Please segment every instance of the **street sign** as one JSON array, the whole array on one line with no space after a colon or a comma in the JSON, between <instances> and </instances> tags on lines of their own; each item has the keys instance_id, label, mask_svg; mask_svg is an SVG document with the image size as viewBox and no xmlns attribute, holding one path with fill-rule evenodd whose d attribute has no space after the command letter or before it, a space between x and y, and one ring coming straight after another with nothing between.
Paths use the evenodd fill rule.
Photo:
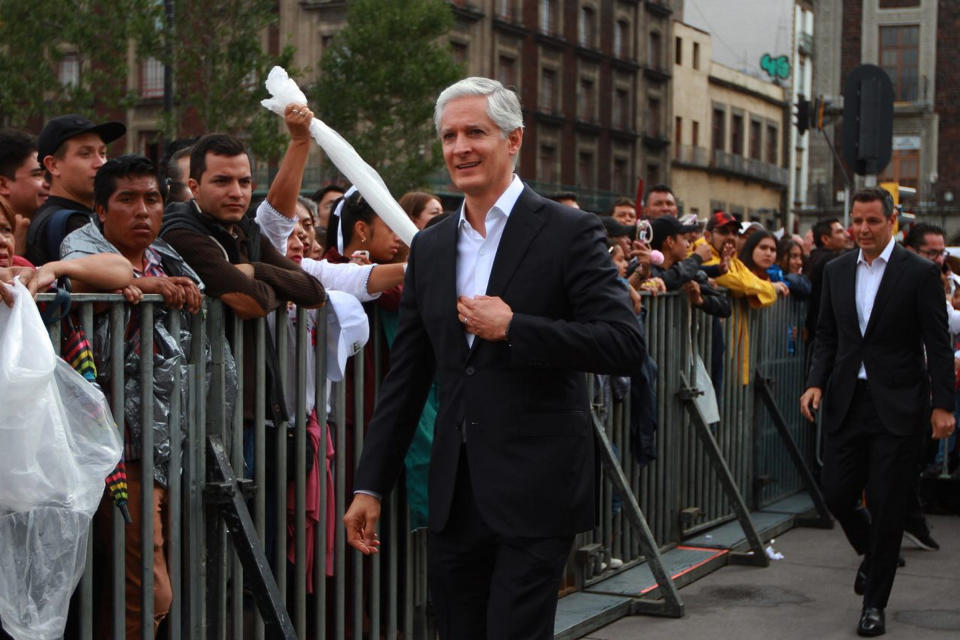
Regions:
<instances>
[{"instance_id":1,"label":"street sign","mask_svg":"<svg viewBox=\"0 0 960 640\"><path fill-rule=\"evenodd\" d=\"M879 175L890 161L892 149L894 89L889 75L879 67L864 63L849 73L844 84L843 141L843 157L848 166L856 173L862 175Z\"/></svg>"}]
</instances>

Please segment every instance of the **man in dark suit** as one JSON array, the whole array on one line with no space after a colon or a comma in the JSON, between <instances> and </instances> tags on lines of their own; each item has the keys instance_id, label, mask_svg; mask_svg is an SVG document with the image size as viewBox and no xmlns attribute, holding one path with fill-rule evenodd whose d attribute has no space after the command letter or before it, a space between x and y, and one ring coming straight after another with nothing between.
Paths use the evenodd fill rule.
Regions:
<instances>
[{"instance_id":1,"label":"man in dark suit","mask_svg":"<svg viewBox=\"0 0 960 640\"><path fill-rule=\"evenodd\" d=\"M855 579L854 591L863 595L863 609L857 630L861 636L876 636L885 633L884 611L893 583L903 529L904 514L925 423L930 422L933 438L945 438L954 430L953 362L939 270L934 264L898 246L892 237L896 218L891 200L885 190L864 188L853 197L852 215L853 229L859 248L826 264L813 359L800 409L809 420L822 403L825 447L822 483L826 500L856 552L865 556ZM869 518L856 508L864 487Z\"/></svg>"},{"instance_id":2,"label":"man in dark suit","mask_svg":"<svg viewBox=\"0 0 960 640\"><path fill-rule=\"evenodd\" d=\"M557 594L563 568L575 534L593 527L596 521L596 463L585 371L629 374L645 355L645 342L606 250L603 228L596 216L550 202L526 187L513 172L524 131L518 97L498 82L484 78L467 78L446 89L438 98L434 116L451 180L466 196L460 212L418 234L412 244L391 365L367 433L355 481L355 498L344 518L348 543L366 554L378 550L375 527L380 514L380 499L394 484L435 373L440 383L440 404L431 459L429 490L429 580L441 638L453 640L492 638L552 638Z\"/></svg>"}]
</instances>

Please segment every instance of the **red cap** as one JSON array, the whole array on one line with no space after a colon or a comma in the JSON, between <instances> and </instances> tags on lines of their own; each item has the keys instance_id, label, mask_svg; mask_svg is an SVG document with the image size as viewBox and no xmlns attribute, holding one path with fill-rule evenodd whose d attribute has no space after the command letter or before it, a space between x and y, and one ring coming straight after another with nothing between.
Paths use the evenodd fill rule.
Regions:
<instances>
[{"instance_id":1,"label":"red cap","mask_svg":"<svg viewBox=\"0 0 960 640\"><path fill-rule=\"evenodd\" d=\"M706 230L712 230L716 228L731 225L738 225L737 221L734 216L722 210L718 210L713 213L706 226Z\"/></svg>"}]
</instances>

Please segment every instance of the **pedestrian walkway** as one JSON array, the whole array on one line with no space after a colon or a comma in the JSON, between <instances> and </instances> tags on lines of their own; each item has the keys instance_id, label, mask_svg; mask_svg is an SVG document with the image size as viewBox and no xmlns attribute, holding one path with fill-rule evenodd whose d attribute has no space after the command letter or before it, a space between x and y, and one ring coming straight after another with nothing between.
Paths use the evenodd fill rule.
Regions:
<instances>
[{"instance_id":1,"label":"pedestrian walkway","mask_svg":"<svg viewBox=\"0 0 960 640\"><path fill-rule=\"evenodd\" d=\"M590 640L652 640L703 639L717 640L857 638L855 630L862 600L852 592L853 579L859 561L847 543L839 526L831 530L798 527L778 535L772 543L773 550L785 556L767 568L727 565L681 589L686 615L679 619L638 616L625 617L584 637ZM914 640L940 640L960 637L960 516L928 516L933 536L941 545L941 551L925 552L905 542L902 550L907 565L899 570L886 614L887 637Z\"/></svg>"}]
</instances>

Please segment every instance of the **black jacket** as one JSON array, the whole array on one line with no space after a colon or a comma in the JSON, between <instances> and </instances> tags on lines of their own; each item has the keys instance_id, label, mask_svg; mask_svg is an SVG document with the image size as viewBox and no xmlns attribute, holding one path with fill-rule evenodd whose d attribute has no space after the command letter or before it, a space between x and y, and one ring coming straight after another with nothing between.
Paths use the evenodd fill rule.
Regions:
<instances>
[{"instance_id":1,"label":"black jacket","mask_svg":"<svg viewBox=\"0 0 960 640\"><path fill-rule=\"evenodd\" d=\"M699 281L703 302L698 308L707 314L722 317L729 317L732 313L732 307L729 296L721 289L712 286L697 275L698 271L703 272L702 259L699 255L694 254L683 260L676 262L667 270L658 265L651 265L651 276L663 279L669 292L678 290L682 285L691 280Z\"/></svg>"},{"instance_id":2,"label":"black jacket","mask_svg":"<svg viewBox=\"0 0 960 640\"><path fill-rule=\"evenodd\" d=\"M928 420L931 406L954 411L953 353L948 332L943 290L937 265L895 244L880 284L865 333L861 336L856 306L856 268L859 252L850 252L826 264L813 358L806 386L823 389L823 427L828 433L840 429L853 396L860 364L864 364L877 413L888 431L896 435L919 434Z\"/></svg>"},{"instance_id":3,"label":"black jacket","mask_svg":"<svg viewBox=\"0 0 960 640\"><path fill-rule=\"evenodd\" d=\"M366 436L354 487L387 495L403 466L404 456L419 419L426 395L436 372L440 399L430 466L429 527L438 532L448 521L462 445L467 456L477 508L490 528L501 535L528 537L566 536L594 527L596 519L596 466L593 430L585 371L630 375L646 354L645 342L625 289L618 280L607 251L604 230L597 217L548 201L526 187L509 215L490 275L487 295L501 297L514 311L507 342L475 340L470 348L456 310L458 215L418 233L412 244L401 304L399 326L390 356L391 368L381 387L378 403Z\"/></svg>"}]
</instances>

